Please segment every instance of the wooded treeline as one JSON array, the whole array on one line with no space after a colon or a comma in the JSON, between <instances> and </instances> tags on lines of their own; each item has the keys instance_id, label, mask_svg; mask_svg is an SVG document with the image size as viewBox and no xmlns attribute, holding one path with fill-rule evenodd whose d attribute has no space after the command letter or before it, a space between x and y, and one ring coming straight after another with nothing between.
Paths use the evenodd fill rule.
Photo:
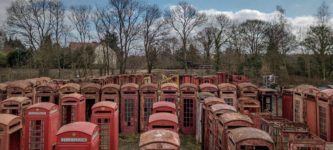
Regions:
<instances>
[{"instance_id":1,"label":"wooded treeline","mask_svg":"<svg viewBox=\"0 0 333 150\"><path fill-rule=\"evenodd\" d=\"M332 79L333 63L333 33L328 5L324 1L315 14L316 21L310 27L300 30L301 32L296 34L287 19L285 10L281 7L277 6L275 15L268 22L263 20L248 20L241 22L234 20L223 14L208 15L199 11L188 2L180 2L175 7L171 7L166 10L161 10L157 5L144 3L136 0L109 0L106 6L94 8L90 6L77 5L66 8L60 0L15 0L7 11L8 13L6 32L7 36L4 49L0 54L0 66L5 67L27 67L38 68L42 74L46 74L48 69L59 68L59 77L61 77L61 69L69 68L85 70L83 75L88 75L87 70L94 68L103 69L102 74L110 74L109 51L113 51L116 55L119 72L124 73L129 69L146 69L150 73L154 68L163 69L183 69L187 70L201 65L212 66L213 70L247 75L260 78L261 75L274 74L283 78L291 76L300 76L311 78ZM103 64L93 65L95 57L93 48L83 48L79 50L72 50L68 48L68 42L75 42L86 43L96 41L107 48L103 57Z\"/></svg>"}]
</instances>

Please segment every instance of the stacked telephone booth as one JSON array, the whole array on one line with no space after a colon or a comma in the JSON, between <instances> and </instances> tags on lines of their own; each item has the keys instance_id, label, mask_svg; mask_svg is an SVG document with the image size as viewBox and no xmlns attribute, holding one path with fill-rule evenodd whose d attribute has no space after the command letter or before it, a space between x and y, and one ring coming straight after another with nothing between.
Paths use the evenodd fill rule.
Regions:
<instances>
[{"instance_id":1,"label":"stacked telephone booth","mask_svg":"<svg viewBox=\"0 0 333 150\"><path fill-rule=\"evenodd\" d=\"M37 103L44 102L50 102L58 105L59 103L59 99L58 86L54 83L45 83L36 87L36 101Z\"/></svg>"},{"instance_id":2,"label":"stacked telephone booth","mask_svg":"<svg viewBox=\"0 0 333 150\"><path fill-rule=\"evenodd\" d=\"M1 113L17 115L17 116L21 116L23 120L24 119L24 115L27 108L31 105L32 105L31 99L30 99L26 97L11 97L5 100L0 103L0 107Z\"/></svg>"},{"instance_id":3,"label":"stacked telephone booth","mask_svg":"<svg viewBox=\"0 0 333 150\"><path fill-rule=\"evenodd\" d=\"M121 91L121 104L120 102L121 108L121 122L120 120L121 127L121 131L126 134L128 134L137 133L139 125L138 121L139 107L139 87L137 84L133 83L128 83L123 85L122 84Z\"/></svg>"},{"instance_id":4,"label":"stacked telephone booth","mask_svg":"<svg viewBox=\"0 0 333 150\"><path fill-rule=\"evenodd\" d=\"M80 93L80 88L81 88L79 84L75 83L66 83L66 84L61 86L58 91L59 91L60 98L65 95L67 94Z\"/></svg>"},{"instance_id":5,"label":"stacked telephone booth","mask_svg":"<svg viewBox=\"0 0 333 150\"><path fill-rule=\"evenodd\" d=\"M81 86L81 93L84 97L85 95L86 101L85 100L86 104L85 105L86 109L86 120L89 121L90 119L91 114L92 110L91 109L94 104L100 101L100 94L101 86L99 84L91 83L86 83Z\"/></svg>"},{"instance_id":6,"label":"stacked telephone booth","mask_svg":"<svg viewBox=\"0 0 333 150\"><path fill-rule=\"evenodd\" d=\"M204 100L208 97L214 97L216 96L208 92L199 92L198 95L197 109L196 116L196 136L195 134L196 140L199 143L203 142L202 141L202 134L203 126L202 128L203 122L202 124L203 120L203 110Z\"/></svg>"},{"instance_id":7,"label":"stacked telephone booth","mask_svg":"<svg viewBox=\"0 0 333 150\"><path fill-rule=\"evenodd\" d=\"M36 102L34 100L35 94L35 90L32 83L25 80L20 80L18 81L10 82L7 87L7 98L13 97L17 97L22 96L30 98L32 101L32 103Z\"/></svg>"},{"instance_id":8,"label":"stacked telephone booth","mask_svg":"<svg viewBox=\"0 0 333 150\"><path fill-rule=\"evenodd\" d=\"M309 85L300 85L294 88L293 97L293 111L294 109L293 116L293 121L296 122L300 123L304 123L304 99L303 101L304 95L304 91L308 89L317 89L316 87Z\"/></svg>"},{"instance_id":9,"label":"stacked telephone booth","mask_svg":"<svg viewBox=\"0 0 333 150\"><path fill-rule=\"evenodd\" d=\"M238 110L242 113L246 114L247 113L256 113L260 112L260 102L256 99L254 99L250 97L242 97L238 99Z\"/></svg>"},{"instance_id":10,"label":"stacked telephone booth","mask_svg":"<svg viewBox=\"0 0 333 150\"><path fill-rule=\"evenodd\" d=\"M21 117L15 115L9 114L0 114L0 149L3 150L18 150L22 149L22 146L20 142L22 141L22 137L21 136L23 131L22 130L22 121Z\"/></svg>"},{"instance_id":11,"label":"stacked telephone booth","mask_svg":"<svg viewBox=\"0 0 333 150\"><path fill-rule=\"evenodd\" d=\"M258 88L257 86L253 84L248 82L243 82L245 83L240 83L237 85L238 91L238 97L250 97L254 99L257 99L258 97Z\"/></svg>"},{"instance_id":12,"label":"stacked telephone booth","mask_svg":"<svg viewBox=\"0 0 333 150\"><path fill-rule=\"evenodd\" d=\"M40 103L38 103L31 106L26 110L25 119L24 134L25 132L25 143L24 145L26 150L33 150L38 149L49 150L53 150L54 147L53 147L56 143L56 134L55 134L58 130L60 126L60 114L58 106L52 103L44 102Z\"/></svg>"},{"instance_id":13,"label":"stacked telephone booth","mask_svg":"<svg viewBox=\"0 0 333 150\"><path fill-rule=\"evenodd\" d=\"M287 119L291 121L293 121L293 110L294 112L293 103L293 91L294 93L293 89L283 89L282 94L282 117Z\"/></svg>"},{"instance_id":14,"label":"stacked telephone booth","mask_svg":"<svg viewBox=\"0 0 333 150\"><path fill-rule=\"evenodd\" d=\"M196 85L191 83L185 83L180 86L180 124L181 132L185 134L190 134L195 135L196 130L196 119L197 93L198 89Z\"/></svg>"},{"instance_id":15,"label":"stacked telephone booth","mask_svg":"<svg viewBox=\"0 0 333 150\"><path fill-rule=\"evenodd\" d=\"M333 123L332 125L333 117L333 89L328 89L320 91L317 95L317 100L316 98L317 104L317 111L316 116L317 114L317 128L318 126L317 133L316 133L320 138L329 142L333 142Z\"/></svg>"},{"instance_id":16,"label":"stacked telephone booth","mask_svg":"<svg viewBox=\"0 0 333 150\"><path fill-rule=\"evenodd\" d=\"M100 144L99 149L102 150L118 150L118 146L119 144L118 140L119 128L119 113L118 104L114 102L106 101L96 103L92 108L92 111L91 122L96 124L99 126L100 134Z\"/></svg>"},{"instance_id":17,"label":"stacked telephone booth","mask_svg":"<svg viewBox=\"0 0 333 150\"><path fill-rule=\"evenodd\" d=\"M150 130L141 134L139 144L139 149L142 150L149 150L147 149L156 150L158 149L163 150L180 150L180 140L179 135L175 132L169 130L161 129L156 129L154 130Z\"/></svg>"},{"instance_id":18,"label":"stacked telephone booth","mask_svg":"<svg viewBox=\"0 0 333 150\"><path fill-rule=\"evenodd\" d=\"M304 118L303 118L305 123L309 126L309 129L311 133L316 134L317 130L317 103L316 98L319 91L319 89L315 88L308 88L303 91L304 96L303 99L303 110Z\"/></svg>"},{"instance_id":19,"label":"stacked telephone booth","mask_svg":"<svg viewBox=\"0 0 333 150\"><path fill-rule=\"evenodd\" d=\"M178 85L174 83L165 83L161 85L160 90L161 90L160 101L164 101L171 102L175 104L178 111L179 106L178 102L178 98L179 92L178 94L179 89Z\"/></svg>"},{"instance_id":20,"label":"stacked telephone booth","mask_svg":"<svg viewBox=\"0 0 333 150\"><path fill-rule=\"evenodd\" d=\"M178 133L179 127L178 123L178 119L177 115L169 113L161 112L159 113L155 113L149 116L149 119L147 127L148 130L161 129L171 130L172 131Z\"/></svg>"},{"instance_id":21,"label":"stacked telephone booth","mask_svg":"<svg viewBox=\"0 0 333 150\"><path fill-rule=\"evenodd\" d=\"M227 104L232 106L237 107L237 87L233 84L227 83L223 83L218 85L219 93L219 97L223 99L226 103Z\"/></svg>"},{"instance_id":22,"label":"stacked telephone booth","mask_svg":"<svg viewBox=\"0 0 333 150\"><path fill-rule=\"evenodd\" d=\"M140 131L146 131L149 118L150 115L153 114L153 104L158 101L158 87L156 84L150 83L145 84L141 85L140 90Z\"/></svg>"},{"instance_id":23,"label":"stacked telephone booth","mask_svg":"<svg viewBox=\"0 0 333 150\"><path fill-rule=\"evenodd\" d=\"M200 92L208 92L214 94L216 96L218 96L218 87L215 85L211 83L203 83L199 85L199 88Z\"/></svg>"},{"instance_id":24,"label":"stacked telephone booth","mask_svg":"<svg viewBox=\"0 0 333 150\"><path fill-rule=\"evenodd\" d=\"M278 115L278 94L276 90L268 88L259 88L258 91L259 98L261 106L261 112L273 112L273 102L275 102L275 107L276 105L275 111L276 109L276 115Z\"/></svg>"},{"instance_id":25,"label":"stacked telephone booth","mask_svg":"<svg viewBox=\"0 0 333 150\"><path fill-rule=\"evenodd\" d=\"M0 83L0 102L6 99L7 97L7 88L8 84L6 83Z\"/></svg>"},{"instance_id":26,"label":"stacked telephone booth","mask_svg":"<svg viewBox=\"0 0 333 150\"><path fill-rule=\"evenodd\" d=\"M100 141L99 136L99 127L95 124L87 122L75 122L63 126L58 130L57 135L57 141L56 145L55 150L82 150L80 149L89 150L99 150L99 145Z\"/></svg>"},{"instance_id":27,"label":"stacked telephone booth","mask_svg":"<svg viewBox=\"0 0 333 150\"><path fill-rule=\"evenodd\" d=\"M174 103L170 102L162 101L158 101L160 102L155 102L153 105L153 113L160 113L162 112L169 113L177 115L177 111L176 106Z\"/></svg>"},{"instance_id":28,"label":"stacked telephone booth","mask_svg":"<svg viewBox=\"0 0 333 150\"><path fill-rule=\"evenodd\" d=\"M61 99L60 106L60 110L62 118L61 124L64 125L74 122L81 121L85 121L85 111L86 113L85 106L85 98L83 95L76 93L72 93L74 94L67 94L62 96Z\"/></svg>"},{"instance_id":29,"label":"stacked telephone booth","mask_svg":"<svg viewBox=\"0 0 333 150\"><path fill-rule=\"evenodd\" d=\"M120 97L120 86L121 85L115 84L109 83L111 84L107 84L102 87L101 92L102 93L101 96L101 101L109 101L117 103L119 105L120 99L119 101Z\"/></svg>"}]
</instances>

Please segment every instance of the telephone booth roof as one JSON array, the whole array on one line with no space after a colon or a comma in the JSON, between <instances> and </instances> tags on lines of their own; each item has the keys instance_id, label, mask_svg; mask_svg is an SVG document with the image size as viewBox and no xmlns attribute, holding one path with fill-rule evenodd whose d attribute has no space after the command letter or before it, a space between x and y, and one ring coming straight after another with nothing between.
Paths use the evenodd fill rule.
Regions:
<instances>
[{"instance_id":1,"label":"telephone booth roof","mask_svg":"<svg viewBox=\"0 0 333 150\"><path fill-rule=\"evenodd\" d=\"M121 89L126 88L132 88L139 89L139 85L134 83L125 83L127 84L123 84L121 87Z\"/></svg>"},{"instance_id":2,"label":"telephone booth roof","mask_svg":"<svg viewBox=\"0 0 333 150\"><path fill-rule=\"evenodd\" d=\"M158 85L153 83L146 83L142 85L141 86L140 88L141 90L146 89L151 89L152 87L152 90L156 90L157 92L158 88Z\"/></svg>"},{"instance_id":3,"label":"telephone booth roof","mask_svg":"<svg viewBox=\"0 0 333 150\"><path fill-rule=\"evenodd\" d=\"M101 85L94 83L83 83L81 87L81 91L82 89L91 88L96 88L94 89L100 90L101 89Z\"/></svg>"},{"instance_id":4,"label":"telephone booth roof","mask_svg":"<svg viewBox=\"0 0 333 150\"><path fill-rule=\"evenodd\" d=\"M57 85L53 83L45 83L47 84L42 84L37 86L37 90L43 88L47 88L52 90L53 91L57 91Z\"/></svg>"},{"instance_id":5,"label":"telephone booth roof","mask_svg":"<svg viewBox=\"0 0 333 150\"><path fill-rule=\"evenodd\" d=\"M2 91L6 91L7 89L8 84L4 83L0 83L0 90Z\"/></svg>"},{"instance_id":6,"label":"telephone booth roof","mask_svg":"<svg viewBox=\"0 0 333 150\"><path fill-rule=\"evenodd\" d=\"M294 88L294 91L297 92L303 93L305 90L309 89L320 90L316 87L311 85L303 84L301 85L299 85Z\"/></svg>"},{"instance_id":7,"label":"telephone booth roof","mask_svg":"<svg viewBox=\"0 0 333 150\"><path fill-rule=\"evenodd\" d=\"M30 109L41 108L39 109L51 110L56 106L58 106L56 104L47 102L40 102L42 103L37 103L28 107L27 109L29 110Z\"/></svg>"},{"instance_id":8,"label":"telephone booth roof","mask_svg":"<svg viewBox=\"0 0 333 150\"><path fill-rule=\"evenodd\" d=\"M93 109L100 107L107 107L111 109L116 110L118 109L118 107L117 103L116 103L109 101L103 101L96 103L92 106L92 110Z\"/></svg>"},{"instance_id":9,"label":"telephone booth roof","mask_svg":"<svg viewBox=\"0 0 333 150\"><path fill-rule=\"evenodd\" d=\"M243 82L245 83L240 83L237 85L240 90L247 87L252 87L256 89L258 89L258 87L252 83L248 82Z\"/></svg>"},{"instance_id":10,"label":"telephone booth roof","mask_svg":"<svg viewBox=\"0 0 333 150\"><path fill-rule=\"evenodd\" d=\"M238 99L240 104L244 107L260 107L260 102L257 100L250 97L241 97ZM245 105L244 103L248 104L250 105Z\"/></svg>"},{"instance_id":11,"label":"telephone booth roof","mask_svg":"<svg viewBox=\"0 0 333 150\"><path fill-rule=\"evenodd\" d=\"M327 89L320 91L318 94L318 96L329 98L332 98L333 94L333 89Z\"/></svg>"},{"instance_id":12,"label":"telephone booth roof","mask_svg":"<svg viewBox=\"0 0 333 150\"><path fill-rule=\"evenodd\" d=\"M102 89L103 90L107 88L113 88L117 90L120 90L120 85L116 84L107 84L103 86Z\"/></svg>"},{"instance_id":13,"label":"telephone booth roof","mask_svg":"<svg viewBox=\"0 0 333 150\"><path fill-rule=\"evenodd\" d=\"M140 147L155 143L167 143L178 147L180 146L180 142L179 135L175 132L169 130L163 129L153 129L155 130L150 130L141 134L140 139L139 145Z\"/></svg>"},{"instance_id":14,"label":"telephone booth roof","mask_svg":"<svg viewBox=\"0 0 333 150\"><path fill-rule=\"evenodd\" d=\"M251 118L247 115L244 115L240 113L236 112L231 112L229 113L225 113L220 116L219 115L219 120L224 124L229 123L227 122L238 121L242 121L247 122L251 124L253 124L253 122Z\"/></svg>"},{"instance_id":15,"label":"telephone booth roof","mask_svg":"<svg viewBox=\"0 0 333 150\"><path fill-rule=\"evenodd\" d=\"M180 85L180 90L184 90L183 89L185 90L189 87L193 88L195 90L199 89L198 88L198 86L192 83L184 83Z\"/></svg>"},{"instance_id":16,"label":"telephone booth roof","mask_svg":"<svg viewBox=\"0 0 333 150\"><path fill-rule=\"evenodd\" d=\"M67 124L63 126L58 130L57 135L58 135L68 132L81 132L88 135L93 135L94 132L97 126L98 125L88 122L76 122L68 124Z\"/></svg>"},{"instance_id":17,"label":"telephone booth roof","mask_svg":"<svg viewBox=\"0 0 333 150\"><path fill-rule=\"evenodd\" d=\"M77 93L73 93L71 94L67 94L62 97L62 99L69 98L73 98L80 99L84 97L83 95Z\"/></svg>"},{"instance_id":18,"label":"telephone booth roof","mask_svg":"<svg viewBox=\"0 0 333 150\"><path fill-rule=\"evenodd\" d=\"M0 114L0 119L1 117L0 122L0 124L2 124L6 126L10 125L12 121L16 120L17 119L21 120L19 116L14 115L10 114Z\"/></svg>"},{"instance_id":19,"label":"telephone booth roof","mask_svg":"<svg viewBox=\"0 0 333 150\"><path fill-rule=\"evenodd\" d=\"M177 115L169 113L165 113L161 112L162 113L155 113L149 116L149 123L157 121L162 121L160 120L166 121L170 121L175 123L178 124L178 119Z\"/></svg>"},{"instance_id":20,"label":"telephone booth roof","mask_svg":"<svg viewBox=\"0 0 333 150\"><path fill-rule=\"evenodd\" d=\"M161 85L161 89L163 90L165 88L172 87L170 88L178 89L179 88L177 84L173 83L165 83Z\"/></svg>"},{"instance_id":21,"label":"telephone booth roof","mask_svg":"<svg viewBox=\"0 0 333 150\"><path fill-rule=\"evenodd\" d=\"M203 83L199 85L200 90L201 89L208 88L213 88L217 90L219 88L215 85L210 83Z\"/></svg>"},{"instance_id":22,"label":"telephone booth roof","mask_svg":"<svg viewBox=\"0 0 333 150\"><path fill-rule=\"evenodd\" d=\"M224 89L233 90L237 90L237 89L236 85L229 83L222 83L218 85L218 89L223 90Z\"/></svg>"},{"instance_id":23,"label":"telephone booth roof","mask_svg":"<svg viewBox=\"0 0 333 150\"><path fill-rule=\"evenodd\" d=\"M238 143L244 141L244 140L253 139L257 139L266 141L273 144L274 142L268 133L265 132L259 129L254 128L250 127L242 127L238 128L229 130L228 136L231 138L234 143Z\"/></svg>"},{"instance_id":24,"label":"telephone booth roof","mask_svg":"<svg viewBox=\"0 0 333 150\"><path fill-rule=\"evenodd\" d=\"M68 83L60 87L60 89L69 88L73 88L78 91L80 91L80 85L76 83Z\"/></svg>"},{"instance_id":25,"label":"telephone booth roof","mask_svg":"<svg viewBox=\"0 0 333 150\"><path fill-rule=\"evenodd\" d=\"M211 106L212 113L213 112L214 112L222 110L230 110L236 112L237 112L236 108L233 106L226 104L215 104Z\"/></svg>"},{"instance_id":26,"label":"telephone booth roof","mask_svg":"<svg viewBox=\"0 0 333 150\"><path fill-rule=\"evenodd\" d=\"M12 87L17 87L25 90L26 89L33 86L32 83L25 80L17 80L19 81L14 81L9 83L7 87L7 88Z\"/></svg>"},{"instance_id":27,"label":"telephone booth roof","mask_svg":"<svg viewBox=\"0 0 333 150\"><path fill-rule=\"evenodd\" d=\"M266 93L277 94L277 90L269 88L259 88L259 90L258 88L259 92L265 94Z\"/></svg>"},{"instance_id":28,"label":"telephone booth roof","mask_svg":"<svg viewBox=\"0 0 333 150\"><path fill-rule=\"evenodd\" d=\"M176 107L175 103L170 102L166 101L158 101L160 102L156 102L153 104L153 108L164 107L168 107L174 109L176 109Z\"/></svg>"},{"instance_id":29,"label":"telephone booth roof","mask_svg":"<svg viewBox=\"0 0 333 150\"><path fill-rule=\"evenodd\" d=\"M218 102L225 103L224 99L223 99L216 97L208 97L204 99L204 104L210 104L208 103Z\"/></svg>"},{"instance_id":30,"label":"telephone booth roof","mask_svg":"<svg viewBox=\"0 0 333 150\"><path fill-rule=\"evenodd\" d=\"M4 102L14 101L15 102L22 103L26 101L31 101L28 97L24 97L18 96L20 97L12 97L8 98L3 101Z\"/></svg>"}]
</instances>

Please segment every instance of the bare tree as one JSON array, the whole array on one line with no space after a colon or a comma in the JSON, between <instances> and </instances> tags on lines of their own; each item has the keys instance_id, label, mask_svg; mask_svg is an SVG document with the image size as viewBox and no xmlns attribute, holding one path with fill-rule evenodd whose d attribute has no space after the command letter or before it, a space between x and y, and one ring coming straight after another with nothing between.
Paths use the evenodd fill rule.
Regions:
<instances>
[{"instance_id":1,"label":"bare tree","mask_svg":"<svg viewBox=\"0 0 333 150\"><path fill-rule=\"evenodd\" d=\"M179 36L181 40L182 44L182 50L183 60L185 72L187 72L188 68L187 63L187 55L188 49L187 51L188 40L191 35L191 34L195 28L201 25L207 20L205 14L201 14L190 4L186 2L179 2L179 4L175 7L168 9L165 14L165 18L167 22L171 27L173 29L174 29Z\"/></svg>"},{"instance_id":2,"label":"bare tree","mask_svg":"<svg viewBox=\"0 0 333 150\"><path fill-rule=\"evenodd\" d=\"M90 14L91 12L91 8L88 6L82 5L78 5L80 6L71 6L70 9L71 14L70 14L69 18L71 22L79 36L79 41L83 43L88 41L90 37L91 22L91 18Z\"/></svg>"},{"instance_id":3,"label":"bare tree","mask_svg":"<svg viewBox=\"0 0 333 150\"><path fill-rule=\"evenodd\" d=\"M143 36L144 50L147 63L147 69L148 73L151 73L153 67L156 61L157 57L158 49L157 47L159 43L159 41L163 39L164 38L161 37L166 36L167 32L164 20L161 18L162 14L158 6L156 5L147 5L144 9L143 15L142 21L143 19L143 26L142 24L143 29L142 34Z\"/></svg>"},{"instance_id":4,"label":"bare tree","mask_svg":"<svg viewBox=\"0 0 333 150\"><path fill-rule=\"evenodd\" d=\"M203 49L204 53L204 62L206 65L210 65L211 63L211 50L214 44L215 31L217 30L216 28L212 27L207 27L205 28L199 32L197 37L196 38L198 42L199 42Z\"/></svg>"},{"instance_id":5,"label":"bare tree","mask_svg":"<svg viewBox=\"0 0 333 150\"><path fill-rule=\"evenodd\" d=\"M264 50L265 42L265 22L264 22L260 20L247 20L247 21L243 23L240 25L241 29L241 33L243 40L245 43L246 49L250 55L256 55L260 54Z\"/></svg>"}]
</instances>

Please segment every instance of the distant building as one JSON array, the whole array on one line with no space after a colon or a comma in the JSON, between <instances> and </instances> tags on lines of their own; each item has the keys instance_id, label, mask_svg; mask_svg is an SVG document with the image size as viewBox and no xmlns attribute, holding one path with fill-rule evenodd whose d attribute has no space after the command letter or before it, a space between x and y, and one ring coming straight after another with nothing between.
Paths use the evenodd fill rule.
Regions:
<instances>
[{"instance_id":1,"label":"distant building","mask_svg":"<svg viewBox=\"0 0 333 150\"><path fill-rule=\"evenodd\" d=\"M114 51L110 48L96 42L88 43L71 42L69 45L69 48L72 50L84 49L85 48L90 47L93 49L94 49L96 57L95 58L94 63L95 65L99 65L104 64L104 60L105 62L108 58L110 61L110 66L111 68L115 68L116 66L116 55Z\"/></svg>"}]
</instances>

